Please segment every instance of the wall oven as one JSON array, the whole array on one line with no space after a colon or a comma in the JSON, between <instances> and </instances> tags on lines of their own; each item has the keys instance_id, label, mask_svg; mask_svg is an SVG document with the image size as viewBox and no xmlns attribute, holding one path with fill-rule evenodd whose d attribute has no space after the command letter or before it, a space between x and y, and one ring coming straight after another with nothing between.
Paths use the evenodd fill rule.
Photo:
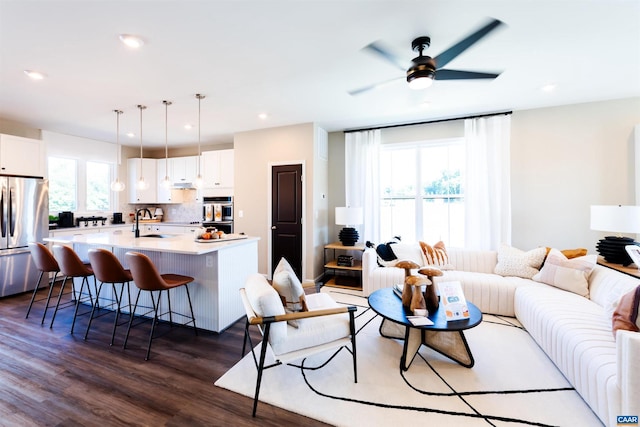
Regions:
<instances>
[{"instance_id":1,"label":"wall oven","mask_svg":"<svg viewBox=\"0 0 640 427\"><path fill-rule=\"evenodd\" d=\"M228 234L233 233L233 196L221 196L217 197L203 197L203 227L213 227Z\"/></svg>"}]
</instances>

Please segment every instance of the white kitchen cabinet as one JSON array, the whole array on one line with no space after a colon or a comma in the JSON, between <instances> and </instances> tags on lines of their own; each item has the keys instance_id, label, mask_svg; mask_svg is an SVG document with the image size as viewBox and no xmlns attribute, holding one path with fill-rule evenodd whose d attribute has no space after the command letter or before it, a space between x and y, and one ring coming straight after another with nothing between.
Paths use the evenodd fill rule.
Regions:
<instances>
[{"instance_id":1,"label":"white kitchen cabinet","mask_svg":"<svg viewBox=\"0 0 640 427\"><path fill-rule=\"evenodd\" d=\"M156 203L164 203L168 204L175 203L182 203L184 200L183 191L173 188L172 163L172 158L169 157L168 168L166 159L158 159L156 163L157 169L157 178L156 182L157 186L157 198ZM164 179L167 173L172 183L170 187L165 187L163 183Z\"/></svg>"},{"instance_id":2,"label":"white kitchen cabinet","mask_svg":"<svg viewBox=\"0 0 640 427\"><path fill-rule=\"evenodd\" d=\"M228 188L233 188L234 184L234 149L226 149L228 150L206 151L202 153L202 158L201 167L203 178L203 188L207 189Z\"/></svg>"},{"instance_id":3,"label":"white kitchen cabinet","mask_svg":"<svg viewBox=\"0 0 640 427\"><path fill-rule=\"evenodd\" d=\"M129 195L129 203L139 204L142 203L157 203L157 190L158 186L157 179L157 160L145 158L130 158L128 161L128 175L129 181L128 185ZM137 188L138 179L142 174L147 184L147 188L142 190Z\"/></svg>"},{"instance_id":4,"label":"white kitchen cabinet","mask_svg":"<svg viewBox=\"0 0 640 427\"><path fill-rule=\"evenodd\" d=\"M177 157L169 159L171 170L170 176L174 184L178 185L190 183L192 184L196 179L198 172L198 156L187 156L183 157Z\"/></svg>"},{"instance_id":5,"label":"white kitchen cabinet","mask_svg":"<svg viewBox=\"0 0 640 427\"><path fill-rule=\"evenodd\" d=\"M0 173L3 174L27 176L42 177L46 176L45 156L44 141L3 134L0 137Z\"/></svg>"}]
</instances>

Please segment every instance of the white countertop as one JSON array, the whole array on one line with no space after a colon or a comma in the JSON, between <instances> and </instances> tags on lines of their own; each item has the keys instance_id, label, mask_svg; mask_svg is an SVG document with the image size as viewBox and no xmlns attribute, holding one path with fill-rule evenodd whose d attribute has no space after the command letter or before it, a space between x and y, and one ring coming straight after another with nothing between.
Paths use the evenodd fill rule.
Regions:
<instances>
[{"instance_id":1,"label":"white countertop","mask_svg":"<svg viewBox=\"0 0 640 427\"><path fill-rule=\"evenodd\" d=\"M43 239L48 242L67 244L83 244L97 246L107 246L131 249L168 252L175 253L193 255L200 255L217 251L223 250L230 247L240 245L258 240L260 238L234 234L229 234L227 238L223 239L215 240L205 243L196 242L191 234L175 234L161 233L162 235L171 237L161 238L142 237L136 238L128 233L124 234L102 233L92 233L91 234L51 237Z\"/></svg>"}]
</instances>

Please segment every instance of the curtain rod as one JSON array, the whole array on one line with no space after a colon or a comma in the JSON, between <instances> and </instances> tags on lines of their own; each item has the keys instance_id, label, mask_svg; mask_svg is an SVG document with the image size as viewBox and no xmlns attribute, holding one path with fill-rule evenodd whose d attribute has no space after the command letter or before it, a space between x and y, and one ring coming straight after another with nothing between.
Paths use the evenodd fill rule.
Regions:
<instances>
[{"instance_id":1,"label":"curtain rod","mask_svg":"<svg viewBox=\"0 0 640 427\"><path fill-rule=\"evenodd\" d=\"M385 125L373 127L365 128L360 128L350 129L344 130L344 133L348 133L364 131L383 129L394 128L399 127L419 125L436 123L468 119L472 119L502 115L508 115L512 114L512 111L504 111L506 112L492 113L482 114L470 116L458 117L454 118L436 119L428 121L416 122L400 124Z\"/></svg>"}]
</instances>

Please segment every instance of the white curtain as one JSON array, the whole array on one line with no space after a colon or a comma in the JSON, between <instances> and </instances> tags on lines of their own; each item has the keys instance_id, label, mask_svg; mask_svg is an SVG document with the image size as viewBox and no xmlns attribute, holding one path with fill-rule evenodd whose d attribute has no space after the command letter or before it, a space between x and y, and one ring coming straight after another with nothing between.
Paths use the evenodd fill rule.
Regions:
<instances>
[{"instance_id":1,"label":"white curtain","mask_svg":"<svg viewBox=\"0 0 640 427\"><path fill-rule=\"evenodd\" d=\"M511 209L510 186L510 115L498 115L489 117L465 120L466 156L465 203L465 248L498 250L500 243L511 244Z\"/></svg>"},{"instance_id":2,"label":"white curtain","mask_svg":"<svg viewBox=\"0 0 640 427\"><path fill-rule=\"evenodd\" d=\"M354 228L358 230L361 242L371 241L379 242L379 160L380 138L380 130L368 130L370 131L351 132L346 134L345 143L345 201L347 207L363 207L364 223Z\"/></svg>"}]
</instances>

